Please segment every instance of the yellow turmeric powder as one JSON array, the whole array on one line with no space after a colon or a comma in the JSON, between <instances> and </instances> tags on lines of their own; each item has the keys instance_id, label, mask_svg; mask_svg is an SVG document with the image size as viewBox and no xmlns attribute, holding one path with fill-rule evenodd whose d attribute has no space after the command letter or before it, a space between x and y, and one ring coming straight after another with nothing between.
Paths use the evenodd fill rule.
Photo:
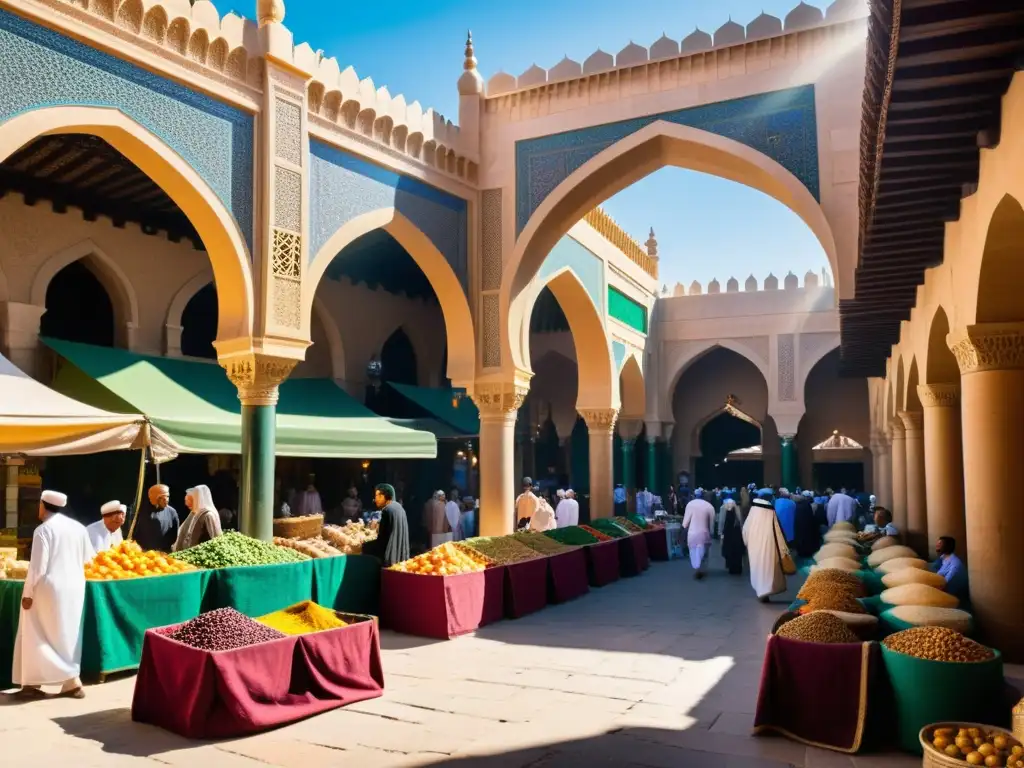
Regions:
<instances>
[{"instance_id":1,"label":"yellow turmeric powder","mask_svg":"<svg viewBox=\"0 0 1024 768\"><path fill-rule=\"evenodd\" d=\"M257 619L258 622L288 635L300 635L318 632L347 626L347 622L339 618L334 611L323 607L311 601L304 601L287 608L269 614Z\"/></svg>"}]
</instances>

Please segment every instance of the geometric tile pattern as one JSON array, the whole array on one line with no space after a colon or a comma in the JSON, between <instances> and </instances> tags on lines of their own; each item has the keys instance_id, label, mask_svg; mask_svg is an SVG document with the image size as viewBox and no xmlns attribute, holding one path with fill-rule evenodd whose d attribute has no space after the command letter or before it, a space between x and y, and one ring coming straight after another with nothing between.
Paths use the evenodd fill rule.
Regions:
<instances>
[{"instance_id":1,"label":"geometric tile pattern","mask_svg":"<svg viewBox=\"0 0 1024 768\"><path fill-rule=\"evenodd\" d=\"M793 334L779 334L778 339L778 356L777 360L778 370L778 392L780 401L796 401L795 380L795 339Z\"/></svg>"},{"instance_id":2,"label":"geometric tile pattern","mask_svg":"<svg viewBox=\"0 0 1024 768\"><path fill-rule=\"evenodd\" d=\"M0 93L0 122L34 109L57 106L94 106L115 108L150 131L178 153L198 173L231 212L251 250L253 223L253 169L254 123L251 115L123 60L0 9L0 71L4 81Z\"/></svg>"},{"instance_id":3,"label":"geometric tile pattern","mask_svg":"<svg viewBox=\"0 0 1024 768\"><path fill-rule=\"evenodd\" d=\"M502 214L503 192L501 188L482 190L481 195L481 245L482 271L481 290L499 290L502 276Z\"/></svg>"},{"instance_id":4,"label":"geometric tile pattern","mask_svg":"<svg viewBox=\"0 0 1024 768\"><path fill-rule=\"evenodd\" d=\"M565 235L558 242L545 259L536 276L543 286L551 275L567 266L579 280L593 301L603 322L605 316L606 298L604 287L603 262L589 250L569 235Z\"/></svg>"},{"instance_id":5,"label":"geometric tile pattern","mask_svg":"<svg viewBox=\"0 0 1024 768\"><path fill-rule=\"evenodd\" d=\"M617 122L516 142L516 216L517 234L523 230L532 214L560 183L589 160L613 144L658 120L696 128L737 141L765 154L794 174L807 188L815 198L819 199L818 155L814 85L807 85Z\"/></svg>"}]
</instances>

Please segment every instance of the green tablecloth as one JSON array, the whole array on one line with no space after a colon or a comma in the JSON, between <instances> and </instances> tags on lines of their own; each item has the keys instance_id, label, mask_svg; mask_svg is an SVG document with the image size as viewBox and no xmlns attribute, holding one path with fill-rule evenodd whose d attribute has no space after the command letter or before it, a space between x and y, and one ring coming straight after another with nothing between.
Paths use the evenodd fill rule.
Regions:
<instances>
[{"instance_id":1,"label":"green tablecloth","mask_svg":"<svg viewBox=\"0 0 1024 768\"><path fill-rule=\"evenodd\" d=\"M373 615L379 615L380 577L380 561L373 557L360 555L344 556L318 559L313 561L313 583L314 599L321 605L345 612Z\"/></svg>"},{"instance_id":2,"label":"green tablecloth","mask_svg":"<svg viewBox=\"0 0 1024 768\"><path fill-rule=\"evenodd\" d=\"M20 616L20 604L23 588L23 581L0 580L0 690L10 688L12 684L11 678L14 647Z\"/></svg>"},{"instance_id":3,"label":"green tablecloth","mask_svg":"<svg viewBox=\"0 0 1024 768\"><path fill-rule=\"evenodd\" d=\"M88 677L137 667L141 658L143 638L147 629L179 623L195 617L200 613L204 595L213 575L212 571L198 571L189 573L116 581L87 581L83 628L82 674Z\"/></svg>"},{"instance_id":4,"label":"green tablecloth","mask_svg":"<svg viewBox=\"0 0 1024 768\"><path fill-rule=\"evenodd\" d=\"M211 572L211 577L203 603L203 611L230 606L251 617L259 617L302 601L312 599L313 589L313 560L304 562L257 566L248 566L218 569Z\"/></svg>"}]
</instances>

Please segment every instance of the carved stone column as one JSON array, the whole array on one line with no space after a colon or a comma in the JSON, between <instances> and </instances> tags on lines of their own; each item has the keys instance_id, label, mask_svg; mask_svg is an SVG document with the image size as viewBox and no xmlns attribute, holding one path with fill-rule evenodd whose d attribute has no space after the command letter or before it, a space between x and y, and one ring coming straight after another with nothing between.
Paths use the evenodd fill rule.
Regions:
<instances>
[{"instance_id":1,"label":"carved stone column","mask_svg":"<svg viewBox=\"0 0 1024 768\"><path fill-rule=\"evenodd\" d=\"M795 434L780 434L781 478L782 486L788 490L793 491L799 483L798 476L796 452L794 442Z\"/></svg>"},{"instance_id":2,"label":"carved stone column","mask_svg":"<svg viewBox=\"0 0 1024 768\"><path fill-rule=\"evenodd\" d=\"M870 446L874 462L873 472L874 476L873 491L876 496L876 503L892 511L892 469L890 437L886 434L877 433L872 435Z\"/></svg>"},{"instance_id":3,"label":"carved stone column","mask_svg":"<svg viewBox=\"0 0 1024 768\"><path fill-rule=\"evenodd\" d=\"M276 432L276 409L279 385L286 379L296 364L296 360L252 354L247 356L236 356L225 363L228 377L237 388L241 405L242 431L240 493L240 530L247 535L268 541L273 537L273 514Z\"/></svg>"},{"instance_id":4,"label":"carved stone column","mask_svg":"<svg viewBox=\"0 0 1024 768\"><path fill-rule=\"evenodd\" d=\"M960 386L958 382L918 386L918 394L924 409L924 449L927 507L928 544L932 543L940 536L953 536L960 545L961 556L966 560L966 522L964 506L964 485L960 417Z\"/></svg>"},{"instance_id":5,"label":"carved stone column","mask_svg":"<svg viewBox=\"0 0 1024 768\"><path fill-rule=\"evenodd\" d=\"M38 373L38 364L39 360L38 349L41 318L46 311L45 307L36 305L13 302L0 303L0 350L11 362L28 375L35 377Z\"/></svg>"},{"instance_id":6,"label":"carved stone column","mask_svg":"<svg viewBox=\"0 0 1024 768\"><path fill-rule=\"evenodd\" d=\"M966 544L972 607L990 645L1000 649L1007 661L1024 662L1024 573L1020 561L1020 549L1024 536L1024 519L1006 493L1019 486L1024 473L1024 454L1018 448L1024 429L1024 323L993 323L970 326L946 337L961 372L961 403L965 494L969 508L966 518Z\"/></svg>"},{"instance_id":7,"label":"carved stone column","mask_svg":"<svg viewBox=\"0 0 1024 768\"><path fill-rule=\"evenodd\" d=\"M893 521L902 534L907 531L907 477L906 473L907 465L906 444L903 423L897 420L890 423L891 456L892 471L891 476Z\"/></svg>"},{"instance_id":8,"label":"carved stone column","mask_svg":"<svg viewBox=\"0 0 1024 768\"><path fill-rule=\"evenodd\" d=\"M581 409L580 414L587 424L589 436L590 482L590 519L612 516L614 511L612 477L613 479L613 437L619 410L613 408Z\"/></svg>"},{"instance_id":9,"label":"carved stone column","mask_svg":"<svg viewBox=\"0 0 1024 768\"><path fill-rule=\"evenodd\" d=\"M515 428L518 411L528 393L527 378L521 381L478 384L475 388L472 397L480 413L480 536L507 535L515 530L515 510L516 486L514 474Z\"/></svg>"},{"instance_id":10,"label":"carved stone column","mask_svg":"<svg viewBox=\"0 0 1024 768\"><path fill-rule=\"evenodd\" d=\"M905 532L905 542L919 553L923 555L927 553L927 520L924 453L923 413L919 411L908 412L904 411L898 414L904 425L906 460L906 492L907 528Z\"/></svg>"}]
</instances>

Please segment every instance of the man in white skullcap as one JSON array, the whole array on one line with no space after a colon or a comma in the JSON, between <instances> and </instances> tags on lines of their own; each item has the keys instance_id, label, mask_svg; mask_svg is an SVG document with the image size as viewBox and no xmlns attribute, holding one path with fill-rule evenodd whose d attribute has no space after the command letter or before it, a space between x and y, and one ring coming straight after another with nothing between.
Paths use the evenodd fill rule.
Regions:
<instances>
[{"instance_id":1,"label":"man in white skullcap","mask_svg":"<svg viewBox=\"0 0 1024 768\"><path fill-rule=\"evenodd\" d=\"M81 631L85 594L84 566L95 556L85 527L62 513L67 501L65 494L47 490L42 493L39 508L40 525L34 530L29 570L24 584L20 616L13 658L12 679L24 696L41 696L42 685L61 685L61 695L82 699L84 695L79 677L82 648Z\"/></svg>"},{"instance_id":2,"label":"man in white skullcap","mask_svg":"<svg viewBox=\"0 0 1024 768\"><path fill-rule=\"evenodd\" d=\"M119 545L123 540L121 529L125 522L127 508L117 500L112 500L101 506L101 520L88 525L86 529L91 544L96 553L103 552Z\"/></svg>"},{"instance_id":3,"label":"man in white skullcap","mask_svg":"<svg viewBox=\"0 0 1024 768\"><path fill-rule=\"evenodd\" d=\"M568 522L569 512L571 508L571 504L564 489L559 489L556 494L558 501L555 510L556 527L563 528L568 526Z\"/></svg>"}]
</instances>

